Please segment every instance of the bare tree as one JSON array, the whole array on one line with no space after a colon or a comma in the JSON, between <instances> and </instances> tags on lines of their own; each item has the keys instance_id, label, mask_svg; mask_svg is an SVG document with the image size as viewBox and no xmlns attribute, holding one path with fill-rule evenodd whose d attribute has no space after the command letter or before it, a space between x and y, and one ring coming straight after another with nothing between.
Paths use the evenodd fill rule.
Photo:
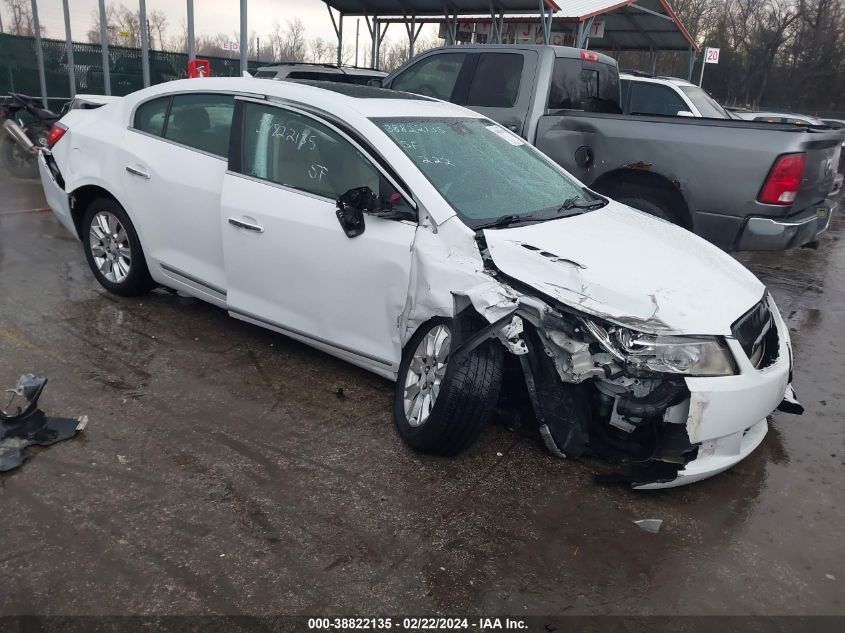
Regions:
<instances>
[{"instance_id":1,"label":"bare tree","mask_svg":"<svg viewBox=\"0 0 845 633\"><path fill-rule=\"evenodd\" d=\"M7 8L7 13L11 15L11 21L5 25L6 30L11 34L25 36L34 36L34 31L33 16L32 16L30 0L3 0ZM45 33L45 29L41 28L43 36Z\"/></svg>"}]
</instances>

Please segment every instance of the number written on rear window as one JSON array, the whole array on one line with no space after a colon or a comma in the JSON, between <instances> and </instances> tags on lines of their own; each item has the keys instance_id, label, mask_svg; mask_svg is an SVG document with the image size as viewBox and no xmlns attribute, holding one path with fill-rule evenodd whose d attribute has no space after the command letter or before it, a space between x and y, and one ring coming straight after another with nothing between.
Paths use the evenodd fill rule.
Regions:
<instances>
[{"instance_id":1,"label":"number written on rear window","mask_svg":"<svg viewBox=\"0 0 845 633\"><path fill-rule=\"evenodd\" d=\"M391 194L386 188L390 186L366 157L344 138L328 127L311 118L281 108L245 103L243 135L243 174L334 200L352 188L367 186L378 195Z\"/></svg>"}]
</instances>

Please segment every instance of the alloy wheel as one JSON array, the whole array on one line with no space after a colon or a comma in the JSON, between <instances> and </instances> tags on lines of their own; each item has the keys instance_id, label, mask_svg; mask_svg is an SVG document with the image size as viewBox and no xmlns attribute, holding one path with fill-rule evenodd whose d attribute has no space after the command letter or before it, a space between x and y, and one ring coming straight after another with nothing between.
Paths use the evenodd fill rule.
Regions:
<instances>
[{"instance_id":1,"label":"alloy wheel","mask_svg":"<svg viewBox=\"0 0 845 633\"><path fill-rule=\"evenodd\" d=\"M113 214L107 211L101 211L95 215L91 223L89 243L92 256L99 271L107 280L113 283L122 283L130 273L132 255L128 235L118 218Z\"/></svg>"},{"instance_id":2,"label":"alloy wheel","mask_svg":"<svg viewBox=\"0 0 845 633\"><path fill-rule=\"evenodd\" d=\"M438 325L430 330L419 343L410 363L404 386L404 410L408 422L413 428L422 425L430 416L445 376L450 348L450 332L446 325Z\"/></svg>"}]
</instances>

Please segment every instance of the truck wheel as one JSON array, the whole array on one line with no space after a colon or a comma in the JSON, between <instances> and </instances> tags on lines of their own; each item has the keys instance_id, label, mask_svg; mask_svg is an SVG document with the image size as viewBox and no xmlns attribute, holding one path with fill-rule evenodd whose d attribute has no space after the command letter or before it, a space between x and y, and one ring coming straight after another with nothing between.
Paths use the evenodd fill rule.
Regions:
<instances>
[{"instance_id":1,"label":"truck wheel","mask_svg":"<svg viewBox=\"0 0 845 633\"><path fill-rule=\"evenodd\" d=\"M114 200L107 198L100 198L90 203L84 214L81 235L87 261L98 282L107 290L120 296L137 296L145 294L155 287L155 283L150 276L138 236L125 210Z\"/></svg>"},{"instance_id":2,"label":"truck wheel","mask_svg":"<svg viewBox=\"0 0 845 633\"><path fill-rule=\"evenodd\" d=\"M455 455L470 446L478 436L490 418L497 402L502 379L503 353L501 346L497 341L488 341L476 348L459 362L450 362L450 352L453 342L471 334L471 330L462 319L435 318L422 325L406 345L396 385L394 404L394 420L400 435L407 444L418 451L440 455ZM460 331L462 337L453 336Z\"/></svg>"},{"instance_id":3,"label":"truck wheel","mask_svg":"<svg viewBox=\"0 0 845 633\"><path fill-rule=\"evenodd\" d=\"M672 223L681 226L685 226L682 215L684 211L677 209L677 203L670 192L664 189L647 187L639 185L623 184L619 185L612 185L605 188L601 191L616 201Z\"/></svg>"}]
</instances>

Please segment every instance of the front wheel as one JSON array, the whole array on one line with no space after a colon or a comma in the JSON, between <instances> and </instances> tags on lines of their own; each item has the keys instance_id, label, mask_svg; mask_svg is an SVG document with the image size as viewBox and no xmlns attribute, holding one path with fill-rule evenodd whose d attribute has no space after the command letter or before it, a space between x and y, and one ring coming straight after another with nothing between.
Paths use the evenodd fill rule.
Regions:
<instances>
[{"instance_id":1,"label":"front wheel","mask_svg":"<svg viewBox=\"0 0 845 633\"><path fill-rule=\"evenodd\" d=\"M82 227L82 237L86 258L92 271L100 284L110 292L123 296L136 296L148 293L155 285L149 273L138 236L125 210L114 200L107 198L101 198L91 202L84 215Z\"/></svg>"},{"instance_id":2,"label":"front wheel","mask_svg":"<svg viewBox=\"0 0 845 633\"><path fill-rule=\"evenodd\" d=\"M8 134L2 140L2 149L0 149L0 153L2 153L2 162L11 175L18 178L38 178L38 172L36 156L23 148Z\"/></svg>"},{"instance_id":3,"label":"front wheel","mask_svg":"<svg viewBox=\"0 0 845 633\"><path fill-rule=\"evenodd\" d=\"M497 402L502 378L503 356L501 345L496 341L487 341L458 361L451 360L451 349L472 332L463 320L436 318L422 325L406 345L396 385L394 405L394 420L400 435L407 444L419 451L441 455L456 455L473 443L489 420Z\"/></svg>"}]
</instances>

